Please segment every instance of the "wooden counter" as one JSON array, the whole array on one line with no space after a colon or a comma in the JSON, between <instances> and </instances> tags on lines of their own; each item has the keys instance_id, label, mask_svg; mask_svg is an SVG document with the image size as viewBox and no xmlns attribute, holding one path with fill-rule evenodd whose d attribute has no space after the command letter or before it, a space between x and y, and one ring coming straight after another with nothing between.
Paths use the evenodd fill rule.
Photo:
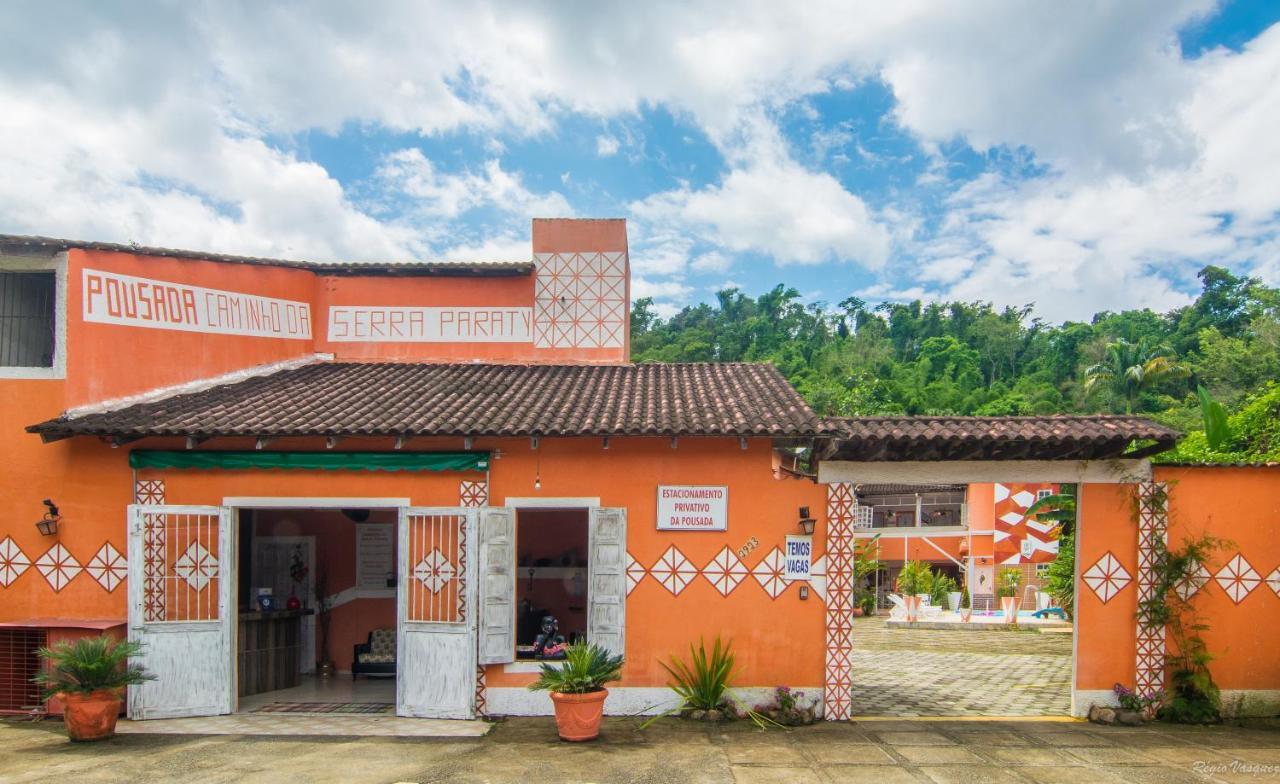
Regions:
<instances>
[{"instance_id":1,"label":"wooden counter","mask_svg":"<svg viewBox=\"0 0 1280 784\"><path fill-rule=\"evenodd\" d=\"M300 678L302 645L301 618L313 614L312 610L286 610L264 612L240 612L238 620L237 656L238 696L245 696L297 686Z\"/></svg>"}]
</instances>

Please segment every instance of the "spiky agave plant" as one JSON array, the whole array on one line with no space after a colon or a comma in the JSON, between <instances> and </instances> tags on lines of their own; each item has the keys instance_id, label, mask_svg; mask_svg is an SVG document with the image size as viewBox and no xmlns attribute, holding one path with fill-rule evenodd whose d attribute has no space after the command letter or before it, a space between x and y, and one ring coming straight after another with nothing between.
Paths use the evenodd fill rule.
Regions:
<instances>
[{"instance_id":1,"label":"spiky agave plant","mask_svg":"<svg viewBox=\"0 0 1280 784\"><path fill-rule=\"evenodd\" d=\"M116 689L156 679L141 666L128 663L128 659L139 654L143 647L140 643L103 636L87 637L71 642L63 641L51 647L39 648L36 653L48 663L48 667L32 679L44 688L45 699L62 693L83 694L106 689Z\"/></svg>"},{"instance_id":2,"label":"spiky agave plant","mask_svg":"<svg viewBox=\"0 0 1280 784\"><path fill-rule=\"evenodd\" d=\"M598 645L579 642L567 647L565 659L554 662L542 662L539 679L528 687L532 690L544 690L565 694L583 694L602 690L605 683L619 680L624 658L620 655L613 655Z\"/></svg>"},{"instance_id":3,"label":"spiky agave plant","mask_svg":"<svg viewBox=\"0 0 1280 784\"><path fill-rule=\"evenodd\" d=\"M682 700L681 709L700 710L711 710L719 708L723 703L734 672L735 660L731 642L723 643L718 635L709 654L704 641L701 637L696 648L690 643L690 658L688 664L672 655L670 663L659 662L673 679L670 686Z\"/></svg>"}]
</instances>

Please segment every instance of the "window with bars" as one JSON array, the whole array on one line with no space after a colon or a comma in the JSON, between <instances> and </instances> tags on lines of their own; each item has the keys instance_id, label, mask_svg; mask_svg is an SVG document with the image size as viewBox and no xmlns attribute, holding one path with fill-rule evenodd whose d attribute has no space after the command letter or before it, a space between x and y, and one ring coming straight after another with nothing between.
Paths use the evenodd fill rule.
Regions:
<instances>
[{"instance_id":1,"label":"window with bars","mask_svg":"<svg viewBox=\"0 0 1280 784\"><path fill-rule=\"evenodd\" d=\"M44 629L28 628L0 628L0 713L11 712L29 712L43 709L39 687L31 679L39 672L41 665L36 650L47 645L47 633Z\"/></svg>"},{"instance_id":2,"label":"window with bars","mask_svg":"<svg viewBox=\"0 0 1280 784\"><path fill-rule=\"evenodd\" d=\"M50 368L54 367L55 341L55 300L56 278L53 271L2 271L0 275L0 367L37 368Z\"/></svg>"}]
</instances>

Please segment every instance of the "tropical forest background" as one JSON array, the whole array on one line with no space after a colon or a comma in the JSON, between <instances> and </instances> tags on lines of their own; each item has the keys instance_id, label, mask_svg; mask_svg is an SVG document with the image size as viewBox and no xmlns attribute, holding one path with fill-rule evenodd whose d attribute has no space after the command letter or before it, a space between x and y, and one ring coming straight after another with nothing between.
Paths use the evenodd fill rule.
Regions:
<instances>
[{"instance_id":1,"label":"tropical forest background","mask_svg":"<svg viewBox=\"0 0 1280 784\"><path fill-rule=\"evenodd\" d=\"M1045 323L1034 315L1032 306L996 308L984 302L885 303L873 306L854 296L837 303L803 302L798 290L781 285L754 299L733 288L718 292L716 303L688 306L667 320L657 317L648 298L636 301L632 314L632 358L639 362L772 362L795 385L818 414L833 416L912 414L947 415L1037 415L1061 413L1131 413L1149 417L1188 434L1176 451L1161 457L1180 462L1256 462L1280 459L1280 290L1212 265L1200 271L1201 292L1192 304L1162 314L1146 309L1096 313L1089 322Z\"/></svg>"}]
</instances>

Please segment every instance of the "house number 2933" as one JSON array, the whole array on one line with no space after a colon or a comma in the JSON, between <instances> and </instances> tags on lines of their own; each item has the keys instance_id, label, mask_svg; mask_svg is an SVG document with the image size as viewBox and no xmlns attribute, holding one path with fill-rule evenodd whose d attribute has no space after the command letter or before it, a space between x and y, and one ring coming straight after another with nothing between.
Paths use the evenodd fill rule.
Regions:
<instances>
[{"instance_id":1,"label":"house number 2933","mask_svg":"<svg viewBox=\"0 0 1280 784\"><path fill-rule=\"evenodd\" d=\"M751 552L758 547L759 543L758 539L752 535L742 547L738 549L737 554L739 558L744 558Z\"/></svg>"}]
</instances>

